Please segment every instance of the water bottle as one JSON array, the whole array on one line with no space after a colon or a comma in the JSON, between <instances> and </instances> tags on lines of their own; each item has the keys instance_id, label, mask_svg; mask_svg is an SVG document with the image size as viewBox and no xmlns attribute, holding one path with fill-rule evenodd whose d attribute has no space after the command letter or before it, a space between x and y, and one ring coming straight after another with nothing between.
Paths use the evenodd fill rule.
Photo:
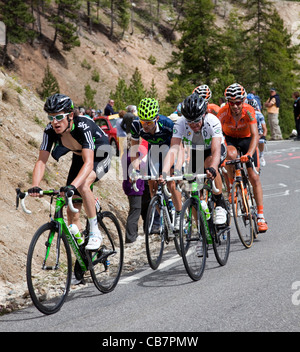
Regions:
<instances>
[{"instance_id":1,"label":"water bottle","mask_svg":"<svg viewBox=\"0 0 300 352\"><path fill-rule=\"evenodd\" d=\"M170 198L168 202L169 208L171 211L172 217L172 221L174 225L175 213L175 208L173 203L171 199Z\"/></svg>"},{"instance_id":2,"label":"water bottle","mask_svg":"<svg viewBox=\"0 0 300 352\"><path fill-rule=\"evenodd\" d=\"M201 200L201 206L203 210L204 211L206 216L206 220L209 220L211 216L211 215L208 208L207 203L203 200Z\"/></svg>"},{"instance_id":3,"label":"water bottle","mask_svg":"<svg viewBox=\"0 0 300 352\"><path fill-rule=\"evenodd\" d=\"M72 224L69 225L69 230L72 235L73 233L73 235L75 238L79 246L83 244L84 242L84 238L82 237L80 232L77 226L78 225Z\"/></svg>"}]
</instances>

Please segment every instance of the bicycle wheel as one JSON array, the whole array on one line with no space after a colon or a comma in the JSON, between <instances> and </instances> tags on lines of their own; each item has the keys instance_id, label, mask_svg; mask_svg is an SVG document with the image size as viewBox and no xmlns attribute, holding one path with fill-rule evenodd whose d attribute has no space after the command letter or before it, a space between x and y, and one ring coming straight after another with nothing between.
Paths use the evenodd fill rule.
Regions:
<instances>
[{"instance_id":1,"label":"bicycle wheel","mask_svg":"<svg viewBox=\"0 0 300 352\"><path fill-rule=\"evenodd\" d=\"M180 238L181 252L185 268L188 274L192 280L197 281L201 279L205 268L207 251L204 223L203 215L201 211L197 211L199 205L191 198L184 203L182 208L180 220Z\"/></svg>"},{"instance_id":2,"label":"bicycle wheel","mask_svg":"<svg viewBox=\"0 0 300 352\"><path fill-rule=\"evenodd\" d=\"M232 207L234 220L236 227L238 235L242 243L246 248L251 248L253 241L253 223L251 214L249 209L249 205L247 197L243 198L241 184L239 181L234 181L232 188Z\"/></svg>"},{"instance_id":3,"label":"bicycle wheel","mask_svg":"<svg viewBox=\"0 0 300 352\"><path fill-rule=\"evenodd\" d=\"M159 200L161 199L157 196L154 196L151 200L148 208L146 220L145 225L145 240L146 250L148 262L150 266L153 270L157 269L161 262L164 246L164 232L165 230L163 218L163 212Z\"/></svg>"},{"instance_id":4,"label":"bicycle wheel","mask_svg":"<svg viewBox=\"0 0 300 352\"><path fill-rule=\"evenodd\" d=\"M72 261L70 247L64 234L60 237L57 231L55 223L50 223L45 224L39 228L33 237L28 251L26 272L28 289L32 300L37 309L41 312L48 315L55 313L61 308L68 294L70 288L72 269Z\"/></svg>"},{"instance_id":5,"label":"bicycle wheel","mask_svg":"<svg viewBox=\"0 0 300 352\"><path fill-rule=\"evenodd\" d=\"M96 251L89 251L89 254L92 261L92 269L90 269L93 282L97 289L103 293L111 292L116 286L120 278L123 265L124 249L121 229L118 221L114 214L108 211L97 213L98 225L103 238L102 246Z\"/></svg>"},{"instance_id":6,"label":"bicycle wheel","mask_svg":"<svg viewBox=\"0 0 300 352\"><path fill-rule=\"evenodd\" d=\"M248 200L252 216L253 226L253 235L254 239L256 239L259 231L258 232L257 217L257 207L255 199L253 193L253 188L249 181L246 184L247 193L249 197L248 196Z\"/></svg>"}]
</instances>

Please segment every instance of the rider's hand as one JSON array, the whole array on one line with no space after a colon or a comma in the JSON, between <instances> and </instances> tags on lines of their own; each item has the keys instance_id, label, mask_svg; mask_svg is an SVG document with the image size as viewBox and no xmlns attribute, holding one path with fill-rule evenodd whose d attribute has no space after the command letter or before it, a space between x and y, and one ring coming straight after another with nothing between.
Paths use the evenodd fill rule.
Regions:
<instances>
[{"instance_id":1,"label":"rider's hand","mask_svg":"<svg viewBox=\"0 0 300 352\"><path fill-rule=\"evenodd\" d=\"M62 195L63 193L65 194L69 197L70 197L74 195L76 191L77 190L75 186L71 184L72 185L64 186L66 187L61 187L60 191Z\"/></svg>"},{"instance_id":2,"label":"rider's hand","mask_svg":"<svg viewBox=\"0 0 300 352\"><path fill-rule=\"evenodd\" d=\"M251 157L252 156L248 153L246 153L246 154L241 156L240 161L243 163L247 163Z\"/></svg>"},{"instance_id":3,"label":"rider's hand","mask_svg":"<svg viewBox=\"0 0 300 352\"><path fill-rule=\"evenodd\" d=\"M133 182L137 180L137 179L140 174L140 170L137 170L133 169L129 175L129 180Z\"/></svg>"},{"instance_id":4,"label":"rider's hand","mask_svg":"<svg viewBox=\"0 0 300 352\"><path fill-rule=\"evenodd\" d=\"M208 178L214 180L216 176L216 170L212 167L208 167L210 168L206 168L205 170Z\"/></svg>"},{"instance_id":5,"label":"rider's hand","mask_svg":"<svg viewBox=\"0 0 300 352\"><path fill-rule=\"evenodd\" d=\"M160 184L165 184L166 183L166 179L167 175L165 172L161 172L163 173L159 176L158 181Z\"/></svg>"},{"instance_id":6,"label":"rider's hand","mask_svg":"<svg viewBox=\"0 0 300 352\"><path fill-rule=\"evenodd\" d=\"M40 192L41 191L43 190L39 187L35 186L36 187L33 187L29 189L28 190L28 194L33 197L41 197Z\"/></svg>"}]
</instances>

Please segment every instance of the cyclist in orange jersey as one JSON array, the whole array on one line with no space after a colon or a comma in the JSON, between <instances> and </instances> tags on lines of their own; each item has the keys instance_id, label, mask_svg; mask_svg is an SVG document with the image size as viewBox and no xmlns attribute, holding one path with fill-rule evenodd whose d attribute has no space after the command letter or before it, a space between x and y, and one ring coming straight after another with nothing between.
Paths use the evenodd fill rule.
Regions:
<instances>
[{"instance_id":1,"label":"cyclist in orange jersey","mask_svg":"<svg viewBox=\"0 0 300 352\"><path fill-rule=\"evenodd\" d=\"M237 83L234 83L226 88L224 95L227 101L226 105L222 107L217 115L221 122L223 131L227 145L227 160L233 160L237 158L237 151L238 147L242 152L241 162L248 162L248 156L253 157L255 166L259 170L258 144L259 138L254 107L244 103L247 94L243 86ZM263 193L260 178L251 167L250 163L246 163L251 184L252 184L258 212L257 219L258 228L259 232L265 232L268 230L268 226L265 220L263 210ZM230 183L233 183L233 166L227 166L228 176Z\"/></svg>"},{"instance_id":2,"label":"cyclist in orange jersey","mask_svg":"<svg viewBox=\"0 0 300 352\"><path fill-rule=\"evenodd\" d=\"M208 113L213 113L216 117L218 113L220 109L220 107L219 106L213 103L209 103L210 98L211 100L212 94L212 93L208 85L198 85L193 91L193 93L197 93L198 94L202 97L208 101L207 112Z\"/></svg>"}]
</instances>

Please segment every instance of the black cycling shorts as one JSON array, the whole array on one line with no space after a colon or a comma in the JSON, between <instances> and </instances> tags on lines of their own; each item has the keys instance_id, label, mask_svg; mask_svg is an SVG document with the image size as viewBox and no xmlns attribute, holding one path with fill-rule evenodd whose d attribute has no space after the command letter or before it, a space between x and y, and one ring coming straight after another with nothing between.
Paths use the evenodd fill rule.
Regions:
<instances>
[{"instance_id":1,"label":"black cycling shorts","mask_svg":"<svg viewBox=\"0 0 300 352\"><path fill-rule=\"evenodd\" d=\"M225 135L225 139L227 144L227 146L233 146L244 155L248 152L252 137L239 138L235 138ZM257 157L258 153L257 152L257 147L256 150L253 156L255 167L259 167L259 161ZM247 168L251 167L250 161L249 163L246 163Z\"/></svg>"}]
</instances>

